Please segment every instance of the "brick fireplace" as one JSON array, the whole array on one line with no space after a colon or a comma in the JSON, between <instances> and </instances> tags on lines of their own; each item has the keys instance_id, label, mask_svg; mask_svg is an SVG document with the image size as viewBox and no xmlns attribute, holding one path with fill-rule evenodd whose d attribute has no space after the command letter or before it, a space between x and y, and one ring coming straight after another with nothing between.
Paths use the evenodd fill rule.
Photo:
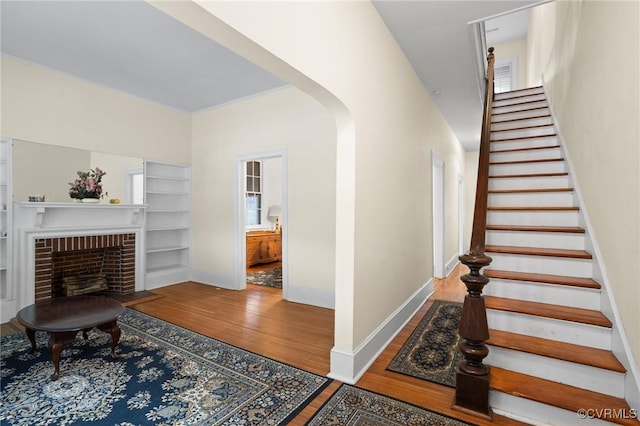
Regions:
<instances>
[{"instance_id":1,"label":"brick fireplace","mask_svg":"<svg viewBox=\"0 0 640 426\"><path fill-rule=\"evenodd\" d=\"M106 292L114 294L132 294L135 290L135 233L125 233L124 234L94 235L52 238L41 238L35 239L35 301L64 296L63 287L63 278L79 274L100 272L105 274L107 283Z\"/></svg>"}]
</instances>

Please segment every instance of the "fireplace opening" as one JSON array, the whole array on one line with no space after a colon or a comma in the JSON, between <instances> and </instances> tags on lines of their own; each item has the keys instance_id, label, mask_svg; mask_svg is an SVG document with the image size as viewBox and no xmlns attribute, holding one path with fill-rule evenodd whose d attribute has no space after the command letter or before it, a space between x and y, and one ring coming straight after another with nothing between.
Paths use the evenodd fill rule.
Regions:
<instances>
[{"instance_id":1,"label":"fireplace opening","mask_svg":"<svg viewBox=\"0 0 640 426\"><path fill-rule=\"evenodd\" d=\"M135 292L135 234L116 234L109 235L36 239L35 288L35 301L100 292L106 294L131 294Z\"/></svg>"}]
</instances>

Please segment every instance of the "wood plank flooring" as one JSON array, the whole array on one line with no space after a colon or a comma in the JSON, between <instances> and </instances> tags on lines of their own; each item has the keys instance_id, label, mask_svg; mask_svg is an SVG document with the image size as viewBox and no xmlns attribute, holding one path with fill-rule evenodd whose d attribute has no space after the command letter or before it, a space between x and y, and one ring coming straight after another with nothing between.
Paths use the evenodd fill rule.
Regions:
<instances>
[{"instance_id":1,"label":"wood plank flooring","mask_svg":"<svg viewBox=\"0 0 640 426\"><path fill-rule=\"evenodd\" d=\"M164 296L136 300L125 303L137 310L222 341L320 375L327 375L330 368L329 360L334 334L334 310L283 301L281 290L263 286L247 285L246 291L234 291L192 282L187 282L154 290L155 295ZM492 422L451 409L454 393L454 389L386 370L386 367L419 322L435 299L463 301L466 288L459 279L465 267L460 264L447 280L436 280L435 293L410 321L372 365L356 385L443 414L480 425L521 425L522 423L496 415ZM303 425L341 384L335 381L291 421L290 426ZM3 324L2 333L8 333L12 324Z\"/></svg>"}]
</instances>

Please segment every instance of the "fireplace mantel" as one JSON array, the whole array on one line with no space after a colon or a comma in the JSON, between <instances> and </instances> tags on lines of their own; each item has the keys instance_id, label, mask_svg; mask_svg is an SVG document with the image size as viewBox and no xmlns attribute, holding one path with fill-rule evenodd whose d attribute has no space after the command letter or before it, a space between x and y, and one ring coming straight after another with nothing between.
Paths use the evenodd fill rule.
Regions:
<instances>
[{"instance_id":1,"label":"fireplace mantel","mask_svg":"<svg viewBox=\"0 0 640 426\"><path fill-rule=\"evenodd\" d=\"M13 315L24 306L34 303L35 271L35 244L38 239L109 235L116 234L135 234L135 291L144 290L145 252L145 205L106 204L37 202L14 202L13 207L13 250L12 263L14 274L11 292L14 296L10 308L13 312L3 312L1 316ZM3 309L10 307L4 304Z\"/></svg>"}]
</instances>

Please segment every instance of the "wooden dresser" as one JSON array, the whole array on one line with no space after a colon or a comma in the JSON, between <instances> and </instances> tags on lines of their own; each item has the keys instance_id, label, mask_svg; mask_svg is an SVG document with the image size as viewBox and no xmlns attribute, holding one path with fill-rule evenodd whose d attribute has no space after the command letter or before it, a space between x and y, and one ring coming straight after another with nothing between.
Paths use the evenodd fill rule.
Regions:
<instances>
[{"instance_id":1,"label":"wooden dresser","mask_svg":"<svg viewBox=\"0 0 640 426\"><path fill-rule=\"evenodd\" d=\"M281 234L270 231L260 230L262 231L248 231L246 237L246 263L247 267L257 264L263 263L267 263L276 261L280 261L282 257Z\"/></svg>"}]
</instances>

